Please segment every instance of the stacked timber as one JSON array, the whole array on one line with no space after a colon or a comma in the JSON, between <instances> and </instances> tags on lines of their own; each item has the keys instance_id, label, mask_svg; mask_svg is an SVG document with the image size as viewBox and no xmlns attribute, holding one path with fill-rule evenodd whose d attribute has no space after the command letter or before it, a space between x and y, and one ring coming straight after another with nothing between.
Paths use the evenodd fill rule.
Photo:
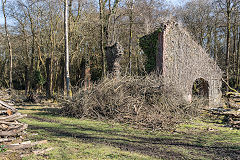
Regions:
<instances>
[{"instance_id":1,"label":"stacked timber","mask_svg":"<svg viewBox=\"0 0 240 160\"><path fill-rule=\"evenodd\" d=\"M228 103L229 108L231 108L231 111L226 113L228 115L227 117L231 126L234 128L236 128L240 129L240 94L237 92L231 92L233 93L229 94Z\"/></svg>"},{"instance_id":2,"label":"stacked timber","mask_svg":"<svg viewBox=\"0 0 240 160\"><path fill-rule=\"evenodd\" d=\"M226 117L224 118L229 124L232 128L240 129L240 110L227 109L219 108L211 108L213 109L209 110L212 114Z\"/></svg>"},{"instance_id":3,"label":"stacked timber","mask_svg":"<svg viewBox=\"0 0 240 160\"><path fill-rule=\"evenodd\" d=\"M240 110L240 93L233 92L229 92L227 93L228 101L228 107L233 109Z\"/></svg>"},{"instance_id":4,"label":"stacked timber","mask_svg":"<svg viewBox=\"0 0 240 160\"><path fill-rule=\"evenodd\" d=\"M217 108L212 108L209 110L208 111L212 114L220 116L224 116L224 120L228 123L229 126L233 128L240 129L240 93L236 92L229 92L226 94L227 100L227 106L224 108L221 107Z\"/></svg>"},{"instance_id":5,"label":"stacked timber","mask_svg":"<svg viewBox=\"0 0 240 160\"><path fill-rule=\"evenodd\" d=\"M23 115L16 110L15 108L4 102L0 100L0 143L7 142L9 142L15 139L23 134L25 129L27 129L28 126L29 125L18 122L18 120L22 118L27 116L28 115Z\"/></svg>"}]
</instances>

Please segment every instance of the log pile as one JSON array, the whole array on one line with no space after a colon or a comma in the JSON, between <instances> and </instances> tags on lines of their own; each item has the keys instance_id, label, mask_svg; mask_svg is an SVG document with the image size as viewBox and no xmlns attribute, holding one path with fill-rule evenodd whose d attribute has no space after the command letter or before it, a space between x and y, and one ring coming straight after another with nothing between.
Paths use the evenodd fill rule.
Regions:
<instances>
[{"instance_id":1,"label":"log pile","mask_svg":"<svg viewBox=\"0 0 240 160\"><path fill-rule=\"evenodd\" d=\"M235 92L233 92L229 97L228 102L228 106L233 110L226 113L224 114L228 115L225 117L227 117L230 124L233 128L235 128L240 129L240 102L239 104L240 100L240 94Z\"/></svg>"},{"instance_id":2,"label":"log pile","mask_svg":"<svg viewBox=\"0 0 240 160\"><path fill-rule=\"evenodd\" d=\"M233 128L240 129L240 93L236 90L232 88L222 79L223 81L228 87L232 92L228 92L226 93L227 103L227 108L221 108L223 107L215 108L211 108L210 110L206 110L210 113L214 115L220 116L224 116L224 120L228 123L229 126Z\"/></svg>"},{"instance_id":3,"label":"log pile","mask_svg":"<svg viewBox=\"0 0 240 160\"><path fill-rule=\"evenodd\" d=\"M16 110L15 108L4 102L0 100L0 143L6 142L10 142L12 141L23 134L25 129L27 129L28 126L29 125L18 122L18 120L22 118L27 116L28 115L23 115Z\"/></svg>"},{"instance_id":4,"label":"log pile","mask_svg":"<svg viewBox=\"0 0 240 160\"><path fill-rule=\"evenodd\" d=\"M240 110L236 110L238 111L230 109L216 108L211 108L213 109L209 110L210 113L216 115L220 116L224 116L224 118L232 128L240 129Z\"/></svg>"},{"instance_id":5,"label":"log pile","mask_svg":"<svg viewBox=\"0 0 240 160\"><path fill-rule=\"evenodd\" d=\"M213 115L224 116L224 120L228 123L229 126L233 128L240 129L240 93L239 93L235 90L231 88L230 89L234 91L232 92L228 92L226 93L227 101L227 108L220 108L222 107L217 108L213 108L207 111Z\"/></svg>"}]
</instances>

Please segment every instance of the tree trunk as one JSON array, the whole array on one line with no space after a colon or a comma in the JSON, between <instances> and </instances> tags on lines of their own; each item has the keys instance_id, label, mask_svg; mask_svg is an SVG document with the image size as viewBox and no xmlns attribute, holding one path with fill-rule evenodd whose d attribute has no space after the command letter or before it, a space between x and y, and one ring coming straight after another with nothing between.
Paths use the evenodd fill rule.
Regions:
<instances>
[{"instance_id":1,"label":"tree trunk","mask_svg":"<svg viewBox=\"0 0 240 160\"><path fill-rule=\"evenodd\" d=\"M239 60L240 56L240 27L238 27L238 36L237 51L237 81L238 87L236 88L239 88L240 84L240 65L238 64L240 64Z\"/></svg>"},{"instance_id":2,"label":"tree trunk","mask_svg":"<svg viewBox=\"0 0 240 160\"><path fill-rule=\"evenodd\" d=\"M230 29L231 31L230 16L231 12L230 7L230 0L227 0L227 28L226 39L227 37L226 44L226 57L225 61L226 65L226 81L228 85L229 83L229 66L230 50ZM227 88L227 93L228 91L228 86Z\"/></svg>"},{"instance_id":3,"label":"tree trunk","mask_svg":"<svg viewBox=\"0 0 240 160\"><path fill-rule=\"evenodd\" d=\"M47 58L46 61L46 69L47 75L46 90L46 94L47 98L51 98L52 96L52 73L51 70L52 72L51 66L52 68L51 64L51 60L52 62L51 58Z\"/></svg>"},{"instance_id":4,"label":"tree trunk","mask_svg":"<svg viewBox=\"0 0 240 160\"><path fill-rule=\"evenodd\" d=\"M12 89L12 70L13 66L12 62L13 64L12 59L12 46L10 40L10 38L7 25L7 20L5 10L6 0L2 0L2 10L4 18L5 25L4 23L5 28L6 36L8 44L8 48L10 56L9 60L10 62L9 78L9 88Z\"/></svg>"},{"instance_id":5,"label":"tree trunk","mask_svg":"<svg viewBox=\"0 0 240 160\"><path fill-rule=\"evenodd\" d=\"M209 54L210 56L211 54L211 47L212 39L211 34L212 36L212 30L210 26L208 24L207 29L207 33L208 31L207 36L207 50Z\"/></svg>"},{"instance_id":6,"label":"tree trunk","mask_svg":"<svg viewBox=\"0 0 240 160\"><path fill-rule=\"evenodd\" d=\"M128 44L129 49L128 47L129 53L129 73L131 76L132 70L132 62L131 58L132 50L132 32L133 18L133 0L131 0L130 5L129 21L130 22L129 31L129 46Z\"/></svg>"},{"instance_id":7,"label":"tree trunk","mask_svg":"<svg viewBox=\"0 0 240 160\"><path fill-rule=\"evenodd\" d=\"M70 81L69 66L69 52L68 37L68 0L65 0L65 6L64 10L65 8L64 20L65 24L64 22L65 36L65 67L66 73L65 71L66 82L67 96L71 95L70 94Z\"/></svg>"},{"instance_id":8,"label":"tree trunk","mask_svg":"<svg viewBox=\"0 0 240 160\"><path fill-rule=\"evenodd\" d=\"M35 32L33 19L30 14L29 12L30 26L32 34L32 42L31 55L31 59L30 66L28 74L28 77L30 81L29 84L29 88L28 93L30 93L32 88L32 81L31 81L33 78L34 60L35 56L35 39L36 37Z\"/></svg>"},{"instance_id":9,"label":"tree trunk","mask_svg":"<svg viewBox=\"0 0 240 160\"><path fill-rule=\"evenodd\" d=\"M25 47L26 60L25 71L25 95L27 95L29 90L30 85L29 76L29 70L30 60L28 54L28 48L27 37L25 29L23 28L24 45Z\"/></svg>"},{"instance_id":10,"label":"tree trunk","mask_svg":"<svg viewBox=\"0 0 240 160\"><path fill-rule=\"evenodd\" d=\"M85 51L85 57L84 55L85 59L85 69L84 82L85 90L89 89L91 85L91 74L90 70L91 72L90 67L90 57L89 48L87 44Z\"/></svg>"},{"instance_id":11,"label":"tree trunk","mask_svg":"<svg viewBox=\"0 0 240 160\"><path fill-rule=\"evenodd\" d=\"M100 24L101 22L100 31L100 47L102 58L102 74L104 78L106 75L106 62L105 57L104 42L104 22L103 13L104 7L103 0L99 0L100 12Z\"/></svg>"},{"instance_id":12,"label":"tree trunk","mask_svg":"<svg viewBox=\"0 0 240 160\"><path fill-rule=\"evenodd\" d=\"M30 84L29 83L29 74L28 65L25 65L25 95L29 94L28 93Z\"/></svg>"},{"instance_id":13,"label":"tree trunk","mask_svg":"<svg viewBox=\"0 0 240 160\"><path fill-rule=\"evenodd\" d=\"M234 18L233 31L233 66L234 80L237 81L237 50L236 43L237 39L236 41L237 37L237 24L236 17ZM234 87L237 88L238 84L236 82Z\"/></svg>"},{"instance_id":14,"label":"tree trunk","mask_svg":"<svg viewBox=\"0 0 240 160\"><path fill-rule=\"evenodd\" d=\"M59 87L61 91L62 89L63 93L66 93L66 87L65 82L66 84L66 80L65 77L66 79L65 73L66 69L65 71L65 64L64 57L63 55L60 59L60 69L61 73L60 76L60 80Z\"/></svg>"}]
</instances>

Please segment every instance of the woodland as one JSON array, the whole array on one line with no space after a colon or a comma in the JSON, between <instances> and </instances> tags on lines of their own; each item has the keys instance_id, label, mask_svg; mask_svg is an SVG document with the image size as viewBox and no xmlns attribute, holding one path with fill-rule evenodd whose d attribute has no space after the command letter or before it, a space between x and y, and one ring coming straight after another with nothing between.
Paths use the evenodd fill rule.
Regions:
<instances>
[{"instance_id":1,"label":"woodland","mask_svg":"<svg viewBox=\"0 0 240 160\"><path fill-rule=\"evenodd\" d=\"M68 6L68 42L70 83L72 87L83 87L85 75L85 70L90 69L86 73L90 75L92 82L96 82L107 75L106 68L106 64L105 47L118 42L124 47L124 57L121 63L123 75L142 75L146 74L144 63L147 60L139 46L139 38L154 31L166 18L170 18L182 24L192 35L197 42L208 52L210 57L214 59L224 72L224 77L231 87L239 88L239 57L240 51L239 0L216 0L212 1L198 0L192 0L180 6L171 5L164 0L158 1L152 0L124 1L118 0L112 1L102 0L98 1L90 0L70 0ZM27 91L42 92L46 91L46 95L49 97L64 91L65 54L64 5L63 1L27 1L10 1L3 0L2 11L4 15L4 24L2 24L0 29L1 37L1 57L0 61L1 69L0 85L4 88L9 88Z\"/></svg>"},{"instance_id":2,"label":"woodland","mask_svg":"<svg viewBox=\"0 0 240 160\"><path fill-rule=\"evenodd\" d=\"M0 43L0 159L49 159L240 159L240 102L240 0L187 0L183 1L153 0L1 0ZM188 31L194 40L200 45L222 70L222 94L221 105L216 107L207 106L208 97L199 91L204 87L200 81L193 85L193 99L191 103L184 102L177 89L163 87L163 78L153 70L154 66L147 65L156 63L156 59L143 52L142 48L148 48L152 51L156 46L150 48L149 44L141 42L141 38L155 32L167 19L176 22ZM114 45L121 49L121 60L119 57L117 76L109 71L111 59L108 53Z\"/></svg>"}]
</instances>

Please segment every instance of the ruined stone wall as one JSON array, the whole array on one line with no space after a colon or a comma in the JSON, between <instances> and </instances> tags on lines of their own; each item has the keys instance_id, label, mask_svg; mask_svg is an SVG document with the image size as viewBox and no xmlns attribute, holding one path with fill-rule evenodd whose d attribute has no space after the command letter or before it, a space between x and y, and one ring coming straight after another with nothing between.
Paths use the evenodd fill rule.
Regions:
<instances>
[{"instance_id":1,"label":"ruined stone wall","mask_svg":"<svg viewBox=\"0 0 240 160\"><path fill-rule=\"evenodd\" d=\"M172 22L168 22L170 23L165 24L165 28L162 34L164 35L159 39L160 45L163 40L163 51L159 50L157 54L162 55L163 61L162 67L164 80L166 85L170 85L175 87L177 89L182 92L185 99L190 101L192 93L192 86L195 80L199 78L203 78L205 80L209 83L209 101L210 105L217 105L220 103L221 95L221 90L220 92L221 84L222 72L213 60L205 51L201 46L196 43L185 29L176 23Z\"/></svg>"},{"instance_id":2,"label":"ruined stone wall","mask_svg":"<svg viewBox=\"0 0 240 160\"><path fill-rule=\"evenodd\" d=\"M108 46L105 48L106 52L107 65L107 69L108 73L112 73L113 75L117 77L120 76L120 72L121 68L120 63L121 58L124 53L123 48L119 43L115 43L114 45L110 46Z\"/></svg>"},{"instance_id":3,"label":"ruined stone wall","mask_svg":"<svg viewBox=\"0 0 240 160\"><path fill-rule=\"evenodd\" d=\"M214 61L199 44L195 42L187 31L182 27L178 24L174 22L168 22L163 24L154 32L148 35L146 35L140 39L140 45L144 52L147 58L145 65L145 68L148 73L154 71L154 70L163 75L164 80L164 84L167 88L169 86L173 87L179 91L187 101L191 101L192 95L192 88L193 84L197 79L201 78L208 82L209 88L209 103L211 106L218 105L221 99L221 84L222 72L219 68Z\"/></svg>"}]
</instances>

